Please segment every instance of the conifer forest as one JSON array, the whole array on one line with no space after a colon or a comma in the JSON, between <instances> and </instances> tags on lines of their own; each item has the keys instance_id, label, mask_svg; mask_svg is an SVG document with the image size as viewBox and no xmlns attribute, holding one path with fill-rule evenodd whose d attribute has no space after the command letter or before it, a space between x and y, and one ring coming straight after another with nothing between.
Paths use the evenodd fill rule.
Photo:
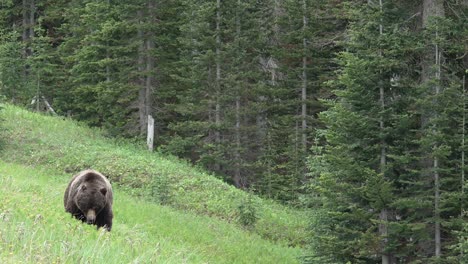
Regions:
<instances>
[{"instance_id":1,"label":"conifer forest","mask_svg":"<svg viewBox=\"0 0 468 264\"><path fill-rule=\"evenodd\" d=\"M0 5L0 96L2 101L49 113L83 122L103 129L107 136L145 144L149 114L155 119L154 151L185 160L250 193L310 212L310 239L305 243L304 263L468 263L468 124L468 0L135 0L1 0Z\"/></svg>"}]
</instances>

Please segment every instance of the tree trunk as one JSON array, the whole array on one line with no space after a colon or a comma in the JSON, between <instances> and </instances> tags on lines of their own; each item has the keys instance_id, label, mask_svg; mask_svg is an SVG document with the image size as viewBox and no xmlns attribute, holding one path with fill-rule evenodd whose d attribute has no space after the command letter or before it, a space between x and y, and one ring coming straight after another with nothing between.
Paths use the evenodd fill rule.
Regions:
<instances>
[{"instance_id":1,"label":"tree trunk","mask_svg":"<svg viewBox=\"0 0 468 264\"><path fill-rule=\"evenodd\" d=\"M388 234L388 224L387 226L388 218L388 211L385 207L384 209L382 209L379 215L379 219L381 223L379 225L379 230L380 236L383 236L384 238L382 242L382 247L385 248L388 242L388 240L386 237ZM382 253L382 260L381 258L382 264L390 264L390 258L389 254L385 253Z\"/></svg>"},{"instance_id":2,"label":"tree trunk","mask_svg":"<svg viewBox=\"0 0 468 264\"><path fill-rule=\"evenodd\" d=\"M435 232L435 256L437 257L441 256L441 230L440 221L441 223L440 216L440 186L439 163L438 156L434 156L434 205ZM439 83L441 79L441 63L440 65L441 53L437 43L435 46L435 57L436 71L435 75L437 83L435 89L435 93L437 96L440 92L440 88ZM437 31L436 33L436 39L438 36Z\"/></svg>"},{"instance_id":3,"label":"tree trunk","mask_svg":"<svg viewBox=\"0 0 468 264\"><path fill-rule=\"evenodd\" d=\"M440 165L437 157L433 155L433 161L430 168L433 172L434 190L434 255L439 258L442 254L441 249L441 245L440 206L440 180L439 169ZM428 83L431 79L435 78L437 82L439 82L441 77L441 69L440 65L441 57L441 52L436 41L436 44L429 50L425 53L422 64L421 80L423 84ZM422 24L423 28L427 27L432 17L444 17L445 15L443 3L443 0L423 0ZM436 95L440 93L440 87L438 83L430 90L428 94L434 94ZM425 121L423 117L423 127L427 124L424 123L438 114L439 113L428 113L425 118ZM434 141L434 149L436 149L438 144ZM432 71L434 64L436 67L435 73ZM436 29L435 37L437 40L438 34Z\"/></svg>"}]
</instances>

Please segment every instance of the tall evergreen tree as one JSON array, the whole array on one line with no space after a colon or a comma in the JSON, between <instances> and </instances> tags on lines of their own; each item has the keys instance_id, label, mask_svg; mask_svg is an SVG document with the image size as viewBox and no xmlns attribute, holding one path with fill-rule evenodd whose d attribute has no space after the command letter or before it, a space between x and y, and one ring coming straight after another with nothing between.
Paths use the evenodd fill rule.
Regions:
<instances>
[{"instance_id":1,"label":"tall evergreen tree","mask_svg":"<svg viewBox=\"0 0 468 264\"><path fill-rule=\"evenodd\" d=\"M414 102L414 89L410 89L413 72L407 67L411 52L411 38L407 31L408 23L400 13L400 7L385 1L362 4L350 3L343 7L349 10L350 27L347 33L348 39L345 45L347 51L340 54L339 59L341 66L337 79L332 83L338 98L330 103L330 109L320 115L328 128L322 132L328 144L311 162L313 191L319 194L316 201L323 207L324 215L313 229L317 238L313 243L317 260L328 263L342 262L365 263L394 263L403 250L411 250L411 243L400 244L400 236L404 236L403 230L414 227L410 222L400 221L401 210L407 194L399 193L398 186L412 177L411 164L413 160L409 143L415 136L412 130L415 126L411 112L411 107Z\"/></svg>"},{"instance_id":2,"label":"tall evergreen tree","mask_svg":"<svg viewBox=\"0 0 468 264\"><path fill-rule=\"evenodd\" d=\"M113 134L117 133L122 134L126 132L125 128L129 122L130 109L129 105L136 100L136 88L133 82L136 70L135 56L137 43L132 41L135 34L135 25L129 19L127 11L134 10L135 6L124 3L119 3L86 1L82 4L70 2L70 22L65 24L62 30L69 32L61 46L65 61L68 65L69 76L67 82L69 95L59 107L79 119L87 121L91 125L103 126L109 129Z\"/></svg>"},{"instance_id":3,"label":"tall evergreen tree","mask_svg":"<svg viewBox=\"0 0 468 264\"><path fill-rule=\"evenodd\" d=\"M466 52L466 48L461 48L458 44L463 42L462 37L464 30L459 27L460 23L466 23L466 17L460 16L456 10L466 11L466 7L461 3L454 2L448 3L449 8L438 1L422 1L423 13L422 22L424 38L426 46L421 55L422 59L421 88L425 95L421 101L423 117L421 147L425 153L430 153L428 157L423 155L423 161L431 160L433 162L423 162L423 173L433 179L430 181L433 199L432 210L433 219L428 223L433 239L432 245L433 251L428 250L428 255L437 260L448 259L456 263L458 253L451 250L454 230L461 230L460 218L454 217L462 215L460 204L463 199L463 184L458 184L463 176L464 165L463 146L460 151L460 143L464 140L463 130L465 125L463 121L464 109L464 90L462 89L463 63L459 55ZM463 126L461 130L453 129Z\"/></svg>"},{"instance_id":4,"label":"tall evergreen tree","mask_svg":"<svg viewBox=\"0 0 468 264\"><path fill-rule=\"evenodd\" d=\"M460 66L465 48L460 48L459 43L463 43L463 31L458 25L467 19L450 12L450 19L434 16L422 17L430 22L418 33L417 3L377 1L369 1L364 6L356 5L347 6L352 15L346 45L347 51L340 54L341 69L336 82L331 82L336 89L337 99L331 102L331 108L321 115L328 128L322 132L328 142L323 148L318 145L310 164L313 177L312 186L315 196L314 201L323 206L318 211L313 228L316 233L312 244L315 256L312 260L325 262L382 263L416 262L429 263L460 263L460 248L454 247L455 242L454 231L460 230L460 203L464 198L460 180L463 176L463 153L460 149L460 125L463 137L463 95ZM457 10L463 10L460 3L449 3ZM416 65L420 57L422 66ZM420 66L422 71L413 71ZM404 13L404 9L415 13ZM422 85L418 82L422 74Z\"/></svg>"}]
</instances>

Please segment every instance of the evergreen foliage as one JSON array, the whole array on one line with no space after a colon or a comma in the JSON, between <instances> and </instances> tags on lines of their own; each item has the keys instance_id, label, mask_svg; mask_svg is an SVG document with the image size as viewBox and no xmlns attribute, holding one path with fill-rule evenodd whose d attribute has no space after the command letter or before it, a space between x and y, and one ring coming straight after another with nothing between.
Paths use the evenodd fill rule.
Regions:
<instances>
[{"instance_id":1,"label":"evergreen foliage","mask_svg":"<svg viewBox=\"0 0 468 264\"><path fill-rule=\"evenodd\" d=\"M432 18L432 24L416 34L412 28L411 14L401 11L413 9L410 3L391 3L383 0L381 6L376 1L363 4L349 3L344 7L348 11L349 27L345 44L346 51L340 53L338 60L341 66L336 79L329 83L334 87L337 98L328 102L330 108L320 116L328 128L321 132L327 143L324 147L315 147L315 154L309 164L311 171L312 202L318 207L318 212L312 223L314 238L311 243L313 252L308 260L323 263L420 263L435 263L444 259L445 263L460 263L459 252L452 249L456 239L453 231L460 230L462 196L460 177L460 145L462 141L459 132L464 96L461 86L459 62L448 51L454 49L460 40L450 39L458 34L449 33L460 21ZM426 82L419 83L415 60L424 56L428 47L437 46L444 54L447 62L441 71L433 60L431 68L433 77ZM437 251L437 224L440 228L442 258Z\"/></svg>"},{"instance_id":2,"label":"evergreen foliage","mask_svg":"<svg viewBox=\"0 0 468 264\"><path fill-rule=\"evenodd\" d=\"M0 55L1 59L0 68L0 89L1 95L6 97L14 101L18 101L30 99L24 88L26 86L26 82L21 77L21 73L24 68L24 62L21 58L22 45L21 42L17 41L18 33L14 32L7 33L5 29L1 32L0 49Z\"/></svg>"}]
</instances>

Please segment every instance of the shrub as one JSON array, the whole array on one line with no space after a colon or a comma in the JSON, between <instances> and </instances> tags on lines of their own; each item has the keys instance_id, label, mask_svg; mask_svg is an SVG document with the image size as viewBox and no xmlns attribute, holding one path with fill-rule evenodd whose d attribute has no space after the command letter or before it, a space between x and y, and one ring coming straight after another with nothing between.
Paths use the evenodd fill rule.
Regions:
<instances>
[{"instance_id":1,"label":"shrub","mask_svg":"<svg viewBox=\"0 0 468 264\"><path fill-rule=\"evenodd\" d=\"M239 223L243 225L245 227L254 227L258 219L257 213L257 209L252 198L252 195L248 194L246 197L240 204L238 207L239 213Z\"/></svg>"},{"instance_id":2,"label":"shrub","mask_svg":"<svg viewBox=\"0 0 468 264\"><path fill-rule=\"evenodd\" d=\"M162 205L166 205L170 203L170 190L169 181L167 177L160 175L156 175L158 176L153 176L152 179L150 186L150 194L151 196L154 200Z\"/></svg>"}]
</instances>

